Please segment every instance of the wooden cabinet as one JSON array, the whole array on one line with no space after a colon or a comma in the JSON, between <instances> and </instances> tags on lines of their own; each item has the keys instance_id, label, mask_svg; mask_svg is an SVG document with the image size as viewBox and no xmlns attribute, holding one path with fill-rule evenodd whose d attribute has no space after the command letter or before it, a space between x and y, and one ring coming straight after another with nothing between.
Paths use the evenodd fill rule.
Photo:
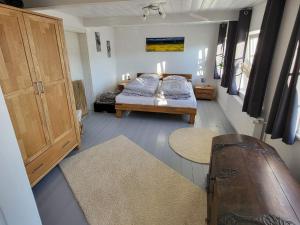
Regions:
<instances>
[{"instance_id":1,"label":"wooden cabinet","mask_svg":"<svg viewBox=\"0 0 300 225\"><path fill-rule=\"evenodd\" d=\"M50 17L11 7L0 5L0 83L10 115L18 142L30 181L33 186L36 183L67 154L79 144L79 139L78 124L76 121L74 99L70 83L68 63L64 46L64 39L62 29L62 23L59 19Z\"/></svg>"},{"instance_id":2,"label":"wooden cabinet","mask_svg":"<svg viewBox=\"0 0 300 225\"><path fill-rule=\"evenodd\" d=\"M195 95L197 99L209 100L213 100L215 97L215 91L214 87L210 86L211 85L208 85L204 86L195 86L194 91Z\"/></svg>"},{"instance_id":3,"label":"wooden cabinet","mask_svg":"<svg viewBox=\"0 0 300 225\"><path fill-rule=\"evenodd\" d=\"M241 135L223 135L213 138L211 161L208 178L208 225L214 225L251 224L270 225L293 224L300 224L300 184L293 178L288 169L276 151L270 146L252 137Z\"/></svg>"},{"instance_id":4,"label":"wooden cabinet","mask_svg":"<svg viewBox=\"0 0 300 225\"><path fill-rule=\"evenodd\" d=\"M71 106L69 97L67 77L62 50L58 20L48 18L44 18L40 16L26 14L28 15L24 15L26 29L28 34L30 48L33 54L33 60L34 66L37 72L37 76L42 86L42 89L44 108L47 113L46 121L49 128L51 142L56 142L65 136L67 133L72 131L72 111L70 107Z\"/></svg>"}]
</instances>

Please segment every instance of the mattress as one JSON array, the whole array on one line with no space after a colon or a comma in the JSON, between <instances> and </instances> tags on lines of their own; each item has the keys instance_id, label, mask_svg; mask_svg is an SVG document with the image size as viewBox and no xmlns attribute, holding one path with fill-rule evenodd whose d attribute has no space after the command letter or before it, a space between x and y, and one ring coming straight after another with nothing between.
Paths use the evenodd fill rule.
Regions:
<instances>
[{"instance_id":1,"label":"mattress","mask_svg":"<svg viewBox=\"0 0 300 225\"><path fill-rule=\"evenodd\" d=\"M188 84L190 89L191 97L187 99L168 99L163 97L165 96L156 97L155 100L155 105L160 106L177 107L195 108L197 108L197 101L194 94L192 84L190 83Z\"/></svg>"},{"instance_id":2,"label":"mattress","mask_svg":"<svg viewBox=\"0 0 300 225\"><path fill-rule=\"evenodd\" d=\"M155 102L155 97L136 96L131 96L125 95L121 93L120 94L116 96L116 103L129 104L149 105L150 105L154 106Z\"/></svg>"},{"instance_id":3,"label":"mattress","mask_svg":"<svg viewBox=\"0 0 300 225\"><path fill-rule=\"evenodd\" d=\"M191 96L191 97L187 99L167 99L163 97L165 96L155 97L135 96L131 96L125 95L121 93L120 94L116 96L116 103L129 104L147 105L151 105L153 106L155 105L160 106L175 107L196 108L197 108L197 103L193 90L192 84L190 82L189 84Z\"/></svg>"}]
</instances>

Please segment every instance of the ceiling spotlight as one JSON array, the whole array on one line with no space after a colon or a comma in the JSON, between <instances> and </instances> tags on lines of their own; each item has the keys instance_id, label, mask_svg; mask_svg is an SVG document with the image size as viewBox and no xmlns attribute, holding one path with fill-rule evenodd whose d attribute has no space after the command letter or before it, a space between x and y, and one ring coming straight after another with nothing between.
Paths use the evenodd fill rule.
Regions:
<instances>
[{"instance_id":1,"label":"ceiling spotlight","mask_svg":"<svg viewBox=\"0 0 300 225\"><path fill-rule=\"evenodd\" d=\"M163 9L159 9L158 12L160 16L164 19L166 16L166 14L161 10Z\"/></svg>"},{"instance_id":2,"label":"ceiling spotlight","mask_svg":"<svg viewBox=\"0 0 300 225\"><path fill-rule=\"evenodd\" d=\"M150 15L152 11L153 12L152 14L154 15L156 15L154 14L159 15L163 18L167 17L166 16L166 13L164 11L162 5L166 3L165 2L162 2L158 3L154 3L149 5L142 8L143 14L143 19L146 20L149 15Z\"/></svg>"}]
</instances>

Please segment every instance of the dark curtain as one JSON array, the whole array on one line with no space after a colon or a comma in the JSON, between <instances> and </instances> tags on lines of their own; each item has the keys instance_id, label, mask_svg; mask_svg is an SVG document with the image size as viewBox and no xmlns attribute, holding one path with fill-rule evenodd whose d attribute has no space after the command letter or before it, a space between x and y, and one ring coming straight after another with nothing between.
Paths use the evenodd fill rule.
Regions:
<instances>
[{"instance_id":1,"label":"dark curtain","mask_svg":"<svg viewBox=\"0 0 300 225\"><path fill-rule=\"evenodd\" d=\"M224 65L219 65L224 63L224 49L226 36L227 30L227 23L221 23L219 27L218 41L217 45L217 49L215 65L214 75L214 79L220 79L222 76L221 71L222 71L221 67Z\"/></svg>"},{"instance_id":2,"label":"dark curtain","mask_svg":"<svg viewBox=\"0 0 300 225\"><path fill-rule=\"evenodd\" d=\"M237 25L235 51L234 60L232 68L230 74L228 86L228 90L227 92L232 95L237 95L238 93L238 87L240 83L242 75L241 64L244 62L246 50L249 31L250 24L251 20L252 10L250 9L245 9L240 11L239 16L239 20Z\"/></svg>"},{"instance_id":3,"label":"dark curtain","mask_svg":"<svg viewBox=\"0 0 300 225\"><path fill-rule=\"evenodd\" d=\"M297 82L299 74L300 64L300 53L299 49L300 35L300 10L298 10L298 14L296 20L287 51L285 57L275 93L270 113L266 130L266 133L271 134L271 138L275 139L278 138L282 138L283 142L289 144L293 144L295 141L296 132L298 121L297 122L298 110L298 103Z\"/></svg>"},{"instance_id":4,"label":"dark curtain","mask_svg":"<svg viewBox=\"0 0 300 225\"><path fill-rule=\"evenodd\" d=\"M230 79L230 74L233 66L234 60L235 47L236 39L236 34L238 21L230 21L228 25L227 37L226 44L226 48L224 58L224 63L223 74L221 82L221 86L224 87L228 87L228 86Z\"/></svg>"},{"instance_id":5,"label":"dark curtain","mask_svg":"<svg viewBox=\"0 0 300 225\"><path fill-rule=\"evenodd\" d=\"M268 80L269 72L272 60L277 38L279 29L281 23L282 15L284 10L285 0L268 0L265 11L256 51L250 75L243 106L243 112L247 112L251 117L258 117L261 115L262 107Z\"/></svg>"}]
</instances>

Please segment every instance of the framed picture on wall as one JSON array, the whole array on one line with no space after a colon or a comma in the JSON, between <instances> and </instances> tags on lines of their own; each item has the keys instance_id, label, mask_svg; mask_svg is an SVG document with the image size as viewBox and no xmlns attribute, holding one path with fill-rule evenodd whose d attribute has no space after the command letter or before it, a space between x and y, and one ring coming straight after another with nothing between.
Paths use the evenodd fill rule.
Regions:
<instances>
[{"instance_id":1,"label":"framed picture on wall","mask_svg":"<svg viewBox=\"0 0 300 225\"><path fill-rule=\"evenodd\" d=\"M184 44L185 38L183 37L160 37L158 38L146 38L146 51L149 52L183 52L184 50Z\"/></svg>"},{"instance_id":2,"label":"framed picture on wall","mask_svg":"<svg viewBox=\"0 0 300 225\"><path fill-rule=\"evenodd\" d=\"M101 52L101 46L100 33L99 32L95 32L95 34L96 48L97 52Z\"/></svg>"},{"instance_id":3,"label":"framed picture on wall","mask_svg":"<svg viewBox=\"0 0 300 225\"><path fill-rule=\"evenodd\" d=\"M110 41L105 42L107 43L107 55L110 59L111 55L111 48Z\"/></svg>"}]
</instances>

